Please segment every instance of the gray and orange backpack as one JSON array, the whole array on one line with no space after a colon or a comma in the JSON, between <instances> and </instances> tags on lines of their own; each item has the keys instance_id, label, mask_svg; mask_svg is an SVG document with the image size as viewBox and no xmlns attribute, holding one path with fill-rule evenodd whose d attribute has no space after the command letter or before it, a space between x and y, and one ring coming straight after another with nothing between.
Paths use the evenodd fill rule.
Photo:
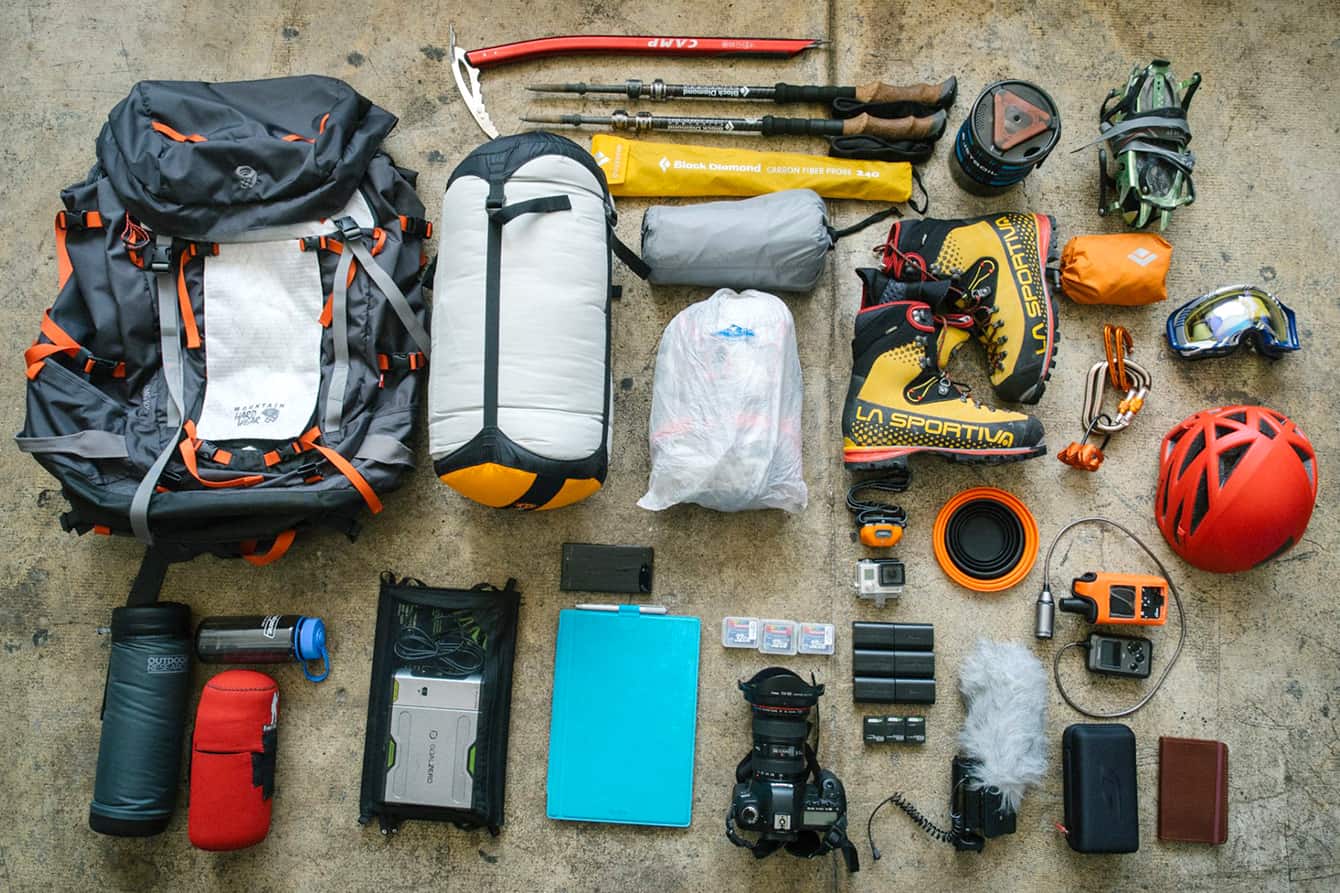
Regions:
<instances>
[{"instance_id":1,"label":"gray and orange backpack","mask_svg":"<svg viewBox=\"0 0 1340 893\"><path fill-rule=\"evenodd\" d=\"M305 530L328 527L353 536L364 508L375 513L412 463L410 440L430 345L421 282L430 227L415 191L415 172L398 167L380 146L397 119L337 79L310 76L237 83L142 81L112 111L97 140L97 161L87 179L64 190L54 229L60 288L25 359L28 382L25 425L15 441L59 481L70 508L61 517L67 531L136 535L161 567L205 552L262 564L274 560Z\"/></svg>"}]
</instances>

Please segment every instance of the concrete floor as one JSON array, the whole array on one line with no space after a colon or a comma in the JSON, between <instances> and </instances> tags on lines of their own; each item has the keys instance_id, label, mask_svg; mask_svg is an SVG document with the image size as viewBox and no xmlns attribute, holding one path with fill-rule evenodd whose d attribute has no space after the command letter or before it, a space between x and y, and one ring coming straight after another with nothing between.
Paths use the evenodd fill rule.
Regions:
<instances>
[{"instance_id":1,"label":"concrete floor","mask_svg":"<svg viewBox=\"0 0 1340 893\"><path fill-rule=\"evenodd\" d=\"M49 225L61 187L82 177L93 159L93 140L108 109L140 78L240 79L313 72L341 77L402 119L386 146L400 163L415 168L432 217L451 168L481 137L456 95L443 54L450 19L467 47L558 33L826 35L832 47L788 62L563 58L495 70L484 77L491 114L505 130L531 105L523 84L557 79L840 82L960 79L952 127L984 84L1005 76L1036 78L1057 99L1067 126L1062 147L1017 193L994 201L969 198L949 182L946 140L925 170L934 215L955 217L1017 207L1057 215L1061 238L1117 227L1095 214L1094 152L1068 153L1093 133L1099 101L1135 64L1163 54L1206 80L1192 112L1200 201L1175 215L1172 302L1236 280L1263 283L1298 310L1305 350L1274 365L1249 355L1189 367L1173 360L1161 342L1167 306L1122 311L1062 305L1061 360L1040 412L1053 453L1075 436L1082 372L1099 357L1102 322L1128 325L1156 383L1147 408L1095 476L1068 470L1050 457L1003 468L962 468L918 460L903 557L912 582L902 602L879 612L855 601L846 586L858 548L841 499L848 480L836 453L857 287L851 272L879 234L844 241L814 295L792 300L806 380L806 475L812 499L805 513L722 516L690 507L653 515L634 507L648 479L646 428L657 339L667 320L706 290L649 288L624 275L625 297L614 313L616 416L613 462L605 491L577 507L540 517L498 513L466 502L432 479L428 459L353 547L334 536L314 537L267 570L205 558L171 573L163 597L190 602L198 614L297 611L323 615L331 632L334 673L315 687L291 667L277 670L284 701L273 831L259 847L219 856L190 848L182 806L167 833L144 842L101 838L87 829L110 608L122 601L141 552L134 542L62 534L54 482L12 447L1 450L0 684L8 720L0 728L0 786L10 804L0 846L0 889L537 890L889 889L1094 889L1335 890L1340 881L1338 606L1324 590L1336 576L1340 521L1329 479L1338 431L1333 375L1340 195L1333 180L1340 143L1340 9L1324 0L1285 4L1056 2L922 3L849 0L763 7L746 3L494 4L256 2L83 4L17 0L0 10L9 63L1 98L1 279L11 285L0 319L10 373L0 380L0 431L18 431L24 410L19 359L53 293L55 263ZM1059 753L1042 788L1025 798L1017 835L992 842L984 855L957 855L887 810L877 824L886 858L872 864L862 834L870 807L897 788L942 819L961 708L954 691L957 664L978 635L1027 642L1040 570L1012 593L979 597L949 585L932 559L929 534L937 507L964 486L1006 485L1032 506L1045 540L1070 518L1099 512L1131 526L1168 556L1151 517L1156 445L1172 423L1205 406L1260 399L1293 416L1315 441L1325 489L1305 541L1274 565L1226 578L1171 564L1188 600L1189 646L1162 694L1130 722L1139 742L1142 850L1125 858L1074 855L1053 827L1062 812ZM543 817L550 684L557 611L574 600L557 590L562 541L641 542L657 549L656 602L704 620L694 820L687 831L558 824ZM390 841L355 822L378 574L388 568L450 586L517 577L525 591L513 701L506 826L500 838L414 823ZM767 664L763 655L720 648L716 629L725 613L833 621L840 629L837 655L784 661L826 680L821 759L844 779L865 867L850 882L834 864L776 856L760 864L724 840L722 824L735 764L749 744L746 708L733 682ZM924 748L863 748L850 689L848 624L858 618L935 622L942 694ZM1219 848L1160 844L1155 838L1158 736L1218 737L1231 749L1230 842ZM1136 567L1128 546L1083 535L1056 572ZM1054 744L1076 716L1053 694L1047 728ZM623 201L622 236L635 240L645 202ZM839 225L874 210L855 203L832 204ZM1091 694L1125 701L1133 686L1113 683ZM985 385L975 363L960 361L964 378ZM609 779L636 798L639 779ZM1059 642L1080 627L1063 616ZM773 148L821 148L799 139Z\"/></svg>"}]
</instances>

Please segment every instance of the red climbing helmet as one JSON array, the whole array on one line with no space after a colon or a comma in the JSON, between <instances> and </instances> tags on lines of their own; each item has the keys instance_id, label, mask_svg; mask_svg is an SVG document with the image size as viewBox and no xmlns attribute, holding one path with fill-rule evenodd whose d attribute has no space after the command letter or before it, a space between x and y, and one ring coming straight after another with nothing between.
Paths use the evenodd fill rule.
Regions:
<instances>
[{"instance_id":1,"label":"red climbing helmet","mask_svg":"<svg viewBox=\"0 0 1340 893\"><path fill-rule=\"evenodd\" d=\"M1198 412L1174 427L1162 441L1155 511L1156 522L1172 549L1191 564L1204 570L1225 573L1247 570L1288 550L1302 537L1314 508L1317 490L1316 457L1311 443L1287 416L1262 406L1231 406Z\"/></svg>"}]
</instances>

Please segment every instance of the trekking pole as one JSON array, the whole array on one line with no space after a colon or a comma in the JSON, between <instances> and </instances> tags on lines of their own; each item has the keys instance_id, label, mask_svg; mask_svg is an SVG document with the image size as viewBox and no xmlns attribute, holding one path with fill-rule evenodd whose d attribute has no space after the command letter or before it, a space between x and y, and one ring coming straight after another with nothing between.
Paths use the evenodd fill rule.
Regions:
<instances>
[{"instance_id":1,"label":"trekking pole","mask_svg":"<svg viewBox=\"0 0 1340 893\"><path fill-rule=\"evenodd\" d=\"M758 133L763 135L842 136L864 135L886 140L935 139L945 130L946 113L942 110L930 116L885 119L863 114L844 120L766 116L754 118L680 116L657 116L643 111L633 115L621 109L609 115L595 116L576 114L523 116L522 120L528 123L579 127L586 125L604 126L617 131L683 131L729 133Z\"/></svg>"},{"instance_id":2,"label":"trekking pole","mask_svg":"<svg viewBox=\"0 0 1340 893\"><path fill-rule=\"evenodd\" d=\"M697 98L726 100L772 101L778 103L829 103L839 99L850 99L862 103L914 103L933 108L946 108L953 103L957 87L956 78L951 77L939 85L924 83L901 86L875 81L856 86L795 85L784 83L767 86L689 84L667 83L659 78L649 82L630 78L622 84L552 83L531 85L527 89L533 92L547 93L623 95L632 100L645 99L660 101L681 98Z\"/></svg>"}]
</instances>

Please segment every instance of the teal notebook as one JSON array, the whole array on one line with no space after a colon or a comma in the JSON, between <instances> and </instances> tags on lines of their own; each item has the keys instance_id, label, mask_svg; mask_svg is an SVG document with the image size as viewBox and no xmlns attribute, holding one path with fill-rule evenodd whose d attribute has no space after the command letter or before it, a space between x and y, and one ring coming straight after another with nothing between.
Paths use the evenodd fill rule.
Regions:
<instances>
[{"instance_id":1,"label":"teal notebook","mask_svg":"<svg viewBox=\"0 0 1340 893\"><path fill-rule=\"evenodd\" d=\"M547 816L552 819L680 827L688 827L691 819L700 638L700 621L695 617L638 613L638 607L625 605L614 611L567 609L560 611L556 649L547 782Z\"/></svg>"}]
</instances>

